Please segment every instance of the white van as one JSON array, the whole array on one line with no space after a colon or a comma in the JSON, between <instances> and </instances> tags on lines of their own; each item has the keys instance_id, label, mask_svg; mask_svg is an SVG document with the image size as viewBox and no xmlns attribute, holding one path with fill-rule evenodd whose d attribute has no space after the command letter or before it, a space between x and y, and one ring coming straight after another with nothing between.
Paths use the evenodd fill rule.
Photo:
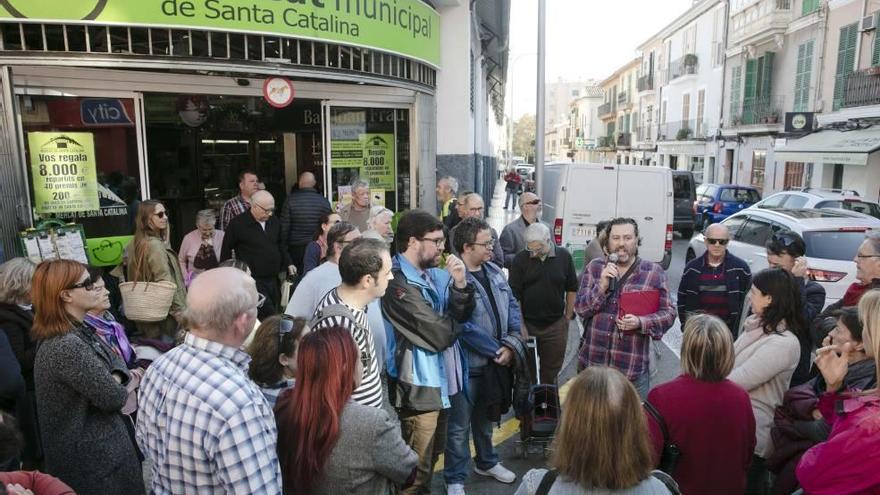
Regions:
<instances>
[{"instance_id":1,"label":"white van","mask_svg":"<svg viewBox=\"0 0 880 495\"><path fill-rule=\"evenodd\" d=\"M585 246L596 236L596 223L618 217L629 217L637 221L642 242L638 252L641 258L659 263L666 270L671 260L674 198L672 172L669 168L628 165L569 163L549 163L544 166L542 194L543 211L541 219L549 225L553 225L554 239L557 245L564 247L572 253L578 273L582 270Z\"/></svg>"}]
</instances>

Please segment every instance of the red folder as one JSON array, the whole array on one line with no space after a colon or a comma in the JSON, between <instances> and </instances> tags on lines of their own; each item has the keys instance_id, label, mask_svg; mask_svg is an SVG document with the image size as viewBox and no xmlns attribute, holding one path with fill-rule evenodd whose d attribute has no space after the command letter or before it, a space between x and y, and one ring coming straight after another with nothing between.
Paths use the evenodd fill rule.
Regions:
<instances>
[{"instance_id":1,"label":"red folder","mask_svg":"<svg viewBox=\"0 0 880 495\"><path fill-rule=\"evenodd\" d=\"M644 316L653 314L659 311L660 295L660 290L647 290L635 292L624 292L620 294L618 308L619 306L619 317L629 314L637 316Z\"/></svg>"}]
</instances>

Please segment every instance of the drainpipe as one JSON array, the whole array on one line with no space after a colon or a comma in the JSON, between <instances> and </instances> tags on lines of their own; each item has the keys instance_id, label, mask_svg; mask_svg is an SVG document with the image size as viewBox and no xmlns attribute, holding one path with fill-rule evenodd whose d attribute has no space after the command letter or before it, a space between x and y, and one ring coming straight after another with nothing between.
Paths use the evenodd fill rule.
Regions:
<instances>
[{"instance_id":1,"label":"drainpipe","mask_svg":"<svg viewBox=\"0 0 880 495\"><path fill-rule=\"evenodd\" d=\"M857 27L857 35L855 51L855 67L850 69L854 71L860 67L860 61L862 42L863 37L861 30L861 22L863 18L867 16L867 6L868 0L862 0L861 16L859 17Z\"/></svg>"},{"instance_id":2,"label":"drainpipe","mask_svg":"<svg viewBox=\"0 0 880 495\"><path fill-rule=\"evenodd\" d=\"M720 94L720 98L719 128L719 134L725 116L724 111L725 106L724 91L726 87L726 71L727 67L726 60L726 52L729 29L729 1L724 0L724 24L722 44L723 45L722 66L722 81ZM713 180L718 183L717 174L722 162L722 150L718 147L716 141L716 157L715 168L713 171Z\"/></svg>"}]
</instances>

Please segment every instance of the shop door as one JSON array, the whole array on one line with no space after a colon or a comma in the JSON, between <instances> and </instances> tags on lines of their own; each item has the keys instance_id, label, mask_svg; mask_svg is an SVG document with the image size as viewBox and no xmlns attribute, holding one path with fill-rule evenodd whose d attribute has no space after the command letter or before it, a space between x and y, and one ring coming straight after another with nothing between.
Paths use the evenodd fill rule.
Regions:
<instances>
[{"instance_id":1,"label":"shop door","mask_svg":"<svg viewBox=\"0 0 880 495\"><path fill-rule=\"evenodd\" d=\"M351 185L359 180L369 183L371 204L384 206L396 212L405 210L414 206L411 199L410 142L410 108L363 106L335 104L331 101L324 101L323 106L325 140L325 174L326 180L325 193L335 208L340 208L351 201Z\"/></svg>"}]
</instances>

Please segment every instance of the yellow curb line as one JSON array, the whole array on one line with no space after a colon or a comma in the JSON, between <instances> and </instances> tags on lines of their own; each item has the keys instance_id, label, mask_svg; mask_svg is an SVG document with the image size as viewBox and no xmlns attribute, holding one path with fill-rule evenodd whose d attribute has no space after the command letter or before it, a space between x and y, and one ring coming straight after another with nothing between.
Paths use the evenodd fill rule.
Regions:
<instances>
[{"instance_id":1,"label":"yellow curb line","mask_svg":"<svg viewBox=\"0 0 880 495\"><path fill-rule=\"evenodd\" d=\"M519 419L512 418L502 423L500 427L494 430L492 438L493 447L499 445L518 433L520 424ZM570 380L559 388L559 392L560 404L564 403L571 383ZM435 466L434 473L439 472L443 470L444 462L444 455L441 453ZM471 457L476 455L475 448L472 439L469 442Z\"/></svg>"}]
</instances>

